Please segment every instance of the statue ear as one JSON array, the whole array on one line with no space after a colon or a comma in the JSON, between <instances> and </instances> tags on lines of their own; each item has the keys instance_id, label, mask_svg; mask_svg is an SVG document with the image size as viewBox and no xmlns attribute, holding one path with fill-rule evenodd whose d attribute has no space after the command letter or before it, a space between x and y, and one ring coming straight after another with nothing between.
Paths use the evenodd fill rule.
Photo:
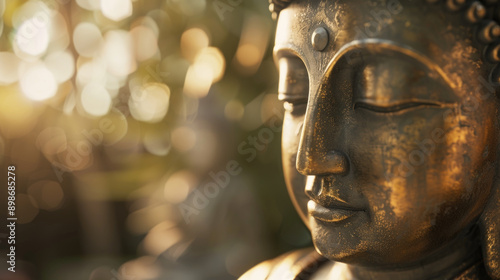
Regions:
<instances>
[{"instance_id":1,"label":"statue ear","mask_svg":"<svg viewBox=\"0 0 500 280\"><path fill-rule=\"evenodd\" d=\"M500 178L496 177L494 182L489 201L485 208L485 209L479 220L479 225L481 232L481 240L484 262L484 264L489 275L494 279L500 279Z\"/></svg>"}]
</instances>

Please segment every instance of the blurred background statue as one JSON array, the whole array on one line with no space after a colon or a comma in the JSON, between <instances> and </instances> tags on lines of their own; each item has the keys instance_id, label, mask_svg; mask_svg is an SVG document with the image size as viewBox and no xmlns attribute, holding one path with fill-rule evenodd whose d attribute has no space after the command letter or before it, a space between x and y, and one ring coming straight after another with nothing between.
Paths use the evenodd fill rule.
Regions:
<instances>
[{"instance_id":1,"label":"blurred background statue","mask_svg":"<svg viewBox=\"0 0 500 280\"><path fill-rule=\"evenodd\" d=\"M262 264L249 271L242 279L500 279L500 262L499 117L498 87L500 83L500 34L498 1L316 0L274 0L271 5L274 16L278 18L274 54L279 70L279 98L284 102L285 112L282 143L283 165L286 182L292 201L311 233L315 249L292 252Z\"/></svg>"}]
</instances>

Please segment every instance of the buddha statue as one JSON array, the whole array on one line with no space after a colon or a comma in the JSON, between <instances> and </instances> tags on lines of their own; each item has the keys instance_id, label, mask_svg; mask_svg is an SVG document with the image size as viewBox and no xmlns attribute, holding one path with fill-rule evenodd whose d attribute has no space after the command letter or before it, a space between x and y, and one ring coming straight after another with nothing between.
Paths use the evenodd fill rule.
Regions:
<instances>
[{"instance_id":1,"label":"buddha statue","mask_svg":"<svg viewBox=\"0 0 500 280\"><path fill-rule=\"evenodd\" d=\"M500 209L499 152L500 136L498 87L500 83L500 5L497 0L272 0L271 9L278 20L274 53L279 72L279 96L285 107L282 143L282 158L287 189L298 213L311 232L314 248L292 252L258 265L243 275L240 280L255 279L391 279L500 279Z\"/></svg>"}]
</instances>

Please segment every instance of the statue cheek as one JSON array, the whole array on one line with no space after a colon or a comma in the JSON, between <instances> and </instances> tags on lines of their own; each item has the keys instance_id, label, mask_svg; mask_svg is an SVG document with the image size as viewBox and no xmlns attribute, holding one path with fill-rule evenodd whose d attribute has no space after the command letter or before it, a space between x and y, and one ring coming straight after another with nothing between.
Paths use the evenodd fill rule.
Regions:
<instances>
[{"instance_id":1,"label":"statue cheek","mask_svg":"<svg viewBox=\"0 0 500 280\"><path fill-rule=\"evenodd\" d=\"M360 127L356 128L357 134L351 139L358 139L349 149L354 168L354 181L359 191L367 197L374 215L380 210L392 214L391 218L411 217L416 220L429 220L433 225L444 203L461 205L469 209L477 208L476 202L484 201L485 187L486 183L480 183L479 178L492 178L482 173L486 163L485 158L494 154L490 149L487 154L483 148L479 149L474 147L488 147L491 139L489 122L483 122L484 126L467 127L458 125L465 123L466 119L461 122L446 122L442 117L444 111L436 110L434 112L426 111L427 120L420 118L417 113L413 115L388 117L377 119L372 117L370 127L379 127L376 131ZM473 215L466 215L465 219L470 220Z\"/></svg>"}]
</instances>

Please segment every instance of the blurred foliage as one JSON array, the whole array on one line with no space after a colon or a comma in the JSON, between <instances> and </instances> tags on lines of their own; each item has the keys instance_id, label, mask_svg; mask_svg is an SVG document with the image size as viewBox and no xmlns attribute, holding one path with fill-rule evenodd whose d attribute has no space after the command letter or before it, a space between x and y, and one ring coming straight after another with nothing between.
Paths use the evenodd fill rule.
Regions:
<instances>
[{"instance_id":1,"label":"blurred foliage","mask_svg":"<svg viewBox=\"0 0 500 280\"><path fill-rule=\"evenodd\" d=\"M0 279L121 279L233 279L258 262L294 248L309 245L309 234L293 210L285 191L280 164L280 144L281 106L276 97L277 75L272 57L273 23L267 9L267 0L0 0L0 162L3 168L14 163L17 168L17 274L0 273Z\"/></svg>"}]
</instances>

